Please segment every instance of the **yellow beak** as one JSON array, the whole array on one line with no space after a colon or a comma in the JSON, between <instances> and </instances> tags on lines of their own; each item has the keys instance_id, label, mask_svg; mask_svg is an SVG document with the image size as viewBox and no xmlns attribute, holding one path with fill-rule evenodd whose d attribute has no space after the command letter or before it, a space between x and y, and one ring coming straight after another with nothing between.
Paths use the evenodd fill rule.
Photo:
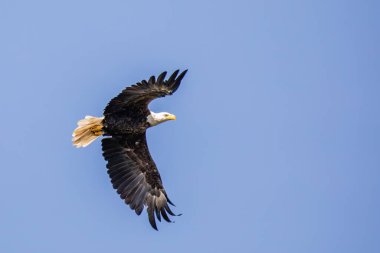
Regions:
<instances>
[{"instance_id":1,"label":"yellow beak","mask_svg":"<svg viewBox=\"0 0 380 253\"><path fill-rule=\"evenodd\" d=\"M176 116L172 114L168 116L165 118L168 120L176 120Z\"/></svg>"}]
</instances>

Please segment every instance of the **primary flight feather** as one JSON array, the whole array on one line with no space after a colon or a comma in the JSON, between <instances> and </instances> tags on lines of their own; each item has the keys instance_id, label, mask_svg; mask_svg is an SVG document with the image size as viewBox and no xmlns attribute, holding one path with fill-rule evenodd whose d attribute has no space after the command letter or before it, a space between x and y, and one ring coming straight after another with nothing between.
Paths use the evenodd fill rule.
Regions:
<instances>
[{"instance_id":1,"label":"primary flight feather","mask_svg":"<svg viewBox=\"0 0 380 253\"><path fill-rule=\"evenodd\" d=\"M103 135L102 144L103 155L107 163L107 168L113 187L124 201L139 215L147 207L148 218L152 227L157 230L156 218L161 222L161 217L168 222L172 222L168 215L175 216L168 204L173 205L164 189L160 175L148 149L146 138L146 130L163 122L177 119L174 115L166 112L156 113L149 110L148 106L151 101L157 98L173 94L178 88L187 70L179 74L179 70L177 70L165 81L167 72L161 73L156 80L155 76L150 77L148 81L144 80L136 84L126 88L117 96L109 102L104 111L104 117L97 117L87 116L78 122L78 126L73 133L73 144L77 147L86 147L98 137Z\"/></svg>"}]
</instances>

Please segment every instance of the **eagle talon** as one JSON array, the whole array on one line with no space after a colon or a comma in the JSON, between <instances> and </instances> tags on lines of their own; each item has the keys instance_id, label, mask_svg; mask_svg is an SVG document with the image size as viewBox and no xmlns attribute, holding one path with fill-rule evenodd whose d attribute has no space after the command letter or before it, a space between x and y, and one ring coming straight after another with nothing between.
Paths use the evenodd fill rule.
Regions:
<instances>
[{"instance_id":1,"label":"eagle talon","mask_svg":"<svg viewBox=\"0 0 380 253\"><path fill-rule=\"evenodd\" d=\"M94 135L99 136L103 135L103 131L97 131L92 133L94 133Z\"/></svg>"},{"instance_id":2,"label":"eagle talon","mask_svg":"<svg viewBox=\"0 0 380 253\"><path fill-rule=\"evenodd\" d=\"M100 136L103 135L103 131L102 130L103 126L99 125L97 125L93 127L89 130L96 136Z\"/></svg>"}]
</instances>

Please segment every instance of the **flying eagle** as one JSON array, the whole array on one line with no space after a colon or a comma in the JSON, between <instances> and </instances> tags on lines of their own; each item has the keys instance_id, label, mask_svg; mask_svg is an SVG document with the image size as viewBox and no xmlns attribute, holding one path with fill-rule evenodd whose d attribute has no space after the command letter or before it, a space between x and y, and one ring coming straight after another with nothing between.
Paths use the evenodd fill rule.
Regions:
<instances>
[{"instance_id":1,"label":"flying eagle","mask_svg":"<svg viewBox=\"0 0 380 253\"><path fill-rule=\"evenodd\" d=\"M161 178L156 166L149 152L146 139L146 130L163 122L176 119L175 115L165 112L156 113L149 110L148 106L151 101L157 98L173 94L178 88L187 70L179 74L179 70L177 70L165 81L166 72L161 73L158 77L152 76L148 81L144 80L136 84L126 88L117 96L110 101L104 110L104 117L97 117L87 116L78 122L78 126L73 133L73 144L77 147L86 147L101 135L106 136L102 140L103 155L107 163L107 168L113 187L124 201L140 216L145 206L147 210L149 221L152 227L157 230L155 215L160 222L162 218L171 223L168 214L175 216L168 204L174 205L170 200L163 186Z\"/></svg>"}]
</instances>

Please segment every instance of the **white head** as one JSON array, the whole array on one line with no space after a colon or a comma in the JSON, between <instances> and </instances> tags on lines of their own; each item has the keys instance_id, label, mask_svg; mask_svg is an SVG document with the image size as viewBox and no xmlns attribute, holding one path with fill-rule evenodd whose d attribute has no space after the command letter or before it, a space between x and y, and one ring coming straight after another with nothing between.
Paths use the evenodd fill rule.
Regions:
<instances>
[{"instance_id":1,"label":"white head","mask_svg":"<svg viewBox=\"0 0 380 253\"><path fill-rule=\"evenodd\" d=\"M155 126L163 122L170 120L176 120L176 116L167 112L165 112L155 113L151 111L147 118L147 122L152 126Z\"/></svg>"}]
</instances>

